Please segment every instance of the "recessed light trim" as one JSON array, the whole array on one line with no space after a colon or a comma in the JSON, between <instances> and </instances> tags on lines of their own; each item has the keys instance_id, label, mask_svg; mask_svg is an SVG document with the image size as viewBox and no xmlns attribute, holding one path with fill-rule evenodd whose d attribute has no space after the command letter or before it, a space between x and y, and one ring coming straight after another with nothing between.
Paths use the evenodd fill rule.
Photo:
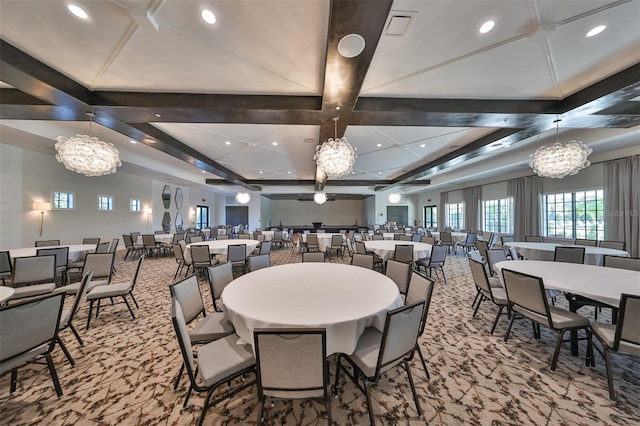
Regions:
<instances>
[{"instance_id":1,"label":"recessed light trim","mask_svg":"<svg viewBox=\"0 0 640 426\"><path fill-rule=\"evenodd\" d=\"M88 19L89 16L87 12L81 7L75 4L67 4L67 9L75 16L81 19Z\"/></svg>"},{"instance_id":2,"label":"recessed light trim","mask_svg":"<svg viewBox=\"0 0 640 426\"><path fill-rule=\"evenodd\" d=\"M478 31L482 34L484 34L489 32L495 27L495 23L493 20L489 20L482 24Z\"/></svg>"},{"instance_id":3,"label":"recessed light trim","mask_svg":"<svg viewBox=\"0 0 640 426\"><path fill-rule=\"evenodd\" d=\"M215 24L217 20L215 14L211 11L207 9L204 9L201 14L202 18L206 23L211 25Z\"/></svg>"},{"instance_id":4,"label":"recessed light trim","mask_svg":"<svg viewBox=\"0 0 640 426\"><path fill-rule=\"evenodd\" d=\"M263 171L259 171L260 175L261 174L265 173Z\"/></svg>"},{"instance_id":5,"label":"recessed light trim","mask_svg":"<svg viewBox=\"0 0 640 426\"><path fill-rule=\"evenodd\" d=\"M600 25L593 28L589 31L586 33L585 37L589 38L597 35L601 33L606 29L606 25Z\"/></svg>"},{"instance_id":6,"label":"recessed light trim","mask_svg":"<svg viewBox=\"0 0 640 426\"><path fill-rule=\"evenodd\" d=\"M358 56L364 50L365 46L365 39L361 35L357 34L348 34L341 39L338 44L338 51L343 57L348 58L352 58Z\"/></svg>"},{"instance_id":7,"label":"recessed light trim","mask_svg":"<svg viewBox=\"0 0 640 426\"><path fill-rule=\"evenodd\" d=\"M227 145L231 145L231 142L227 141L225 141L226 146Z\"/></svg>"}]
</instances>

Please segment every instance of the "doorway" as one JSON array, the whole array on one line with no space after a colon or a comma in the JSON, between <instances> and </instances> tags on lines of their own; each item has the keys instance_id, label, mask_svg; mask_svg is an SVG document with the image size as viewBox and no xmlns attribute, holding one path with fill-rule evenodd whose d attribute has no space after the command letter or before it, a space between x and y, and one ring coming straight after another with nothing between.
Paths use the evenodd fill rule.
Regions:
<instances>
[{"instance_id":1,"label":"doorway","mask_svg":"<svg viewBox=\"0 0 640 426\"><path fill-rule=\"evenodd\" d=\"M407 226L408 224L408 206L387 206L387 222L394 222L398 225L402 225Z\"/></svg>"},{"instance_id":2,"label":"doorway","mask_svg":"<svg viewBox=\"0 0 640 426\"><path fill-rule=\"evenodd\" d=\"M226 218L225 225L230 225L234 226L237 225L248 225L248 206L226 206Z\"/></svg>"},{"instance_id":3,"label":"doorway","mask_svg":"<svg viewBox=\"0 0 640 426\"><path fill-rule=\"evenodd\" d=\"M196 228L199 229L209 228L209 206L196 205Z\"/></svg>"}]
</instances>

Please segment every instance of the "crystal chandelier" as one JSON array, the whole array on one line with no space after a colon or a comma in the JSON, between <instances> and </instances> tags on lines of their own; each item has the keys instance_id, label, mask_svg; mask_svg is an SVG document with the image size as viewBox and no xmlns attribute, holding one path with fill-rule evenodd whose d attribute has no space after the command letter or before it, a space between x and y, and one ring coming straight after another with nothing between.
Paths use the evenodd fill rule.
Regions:
<instances>
[{"instance_id":1,"label":"crystal chandelier","mask_svg":"<svg viewBox=\"0 0 640 426\"><path fill-rule=\"evenodd\" d=\"M335 129L335 138L330 138L321 145L316 146L316 153L314 157L318 167L329 177L334 178L339 178L351 172L354 164L357 157L356 148L352 147L345 137L337 139L337 125L338 117L334 117Z\"/></svg>"},{"instance_id":2,"label":"crystal chandelier","mask_svg":"<svg viewBox=\"0 0 640 426\"><path fill-rule=\"evenodd\" d=\"M327 200L327 195L323 192L316 192L314 195L314 202L319 205L320 205L324 204Z\"/></svg>"},{"instance_id":3,"label":"crystal chandelier","mask_svg":"<svg viewBox=\"0 0 640 426\"><path fill-rule=\"evenodd\" d=\"M111 174L116 172L116 168L122 165L119 156L119 151L111 144L91 136L78 134L70 138L63 136L58 136L55 146L57 153L55 157L57 161L63 164L67 169L90 177ZM90 135L92 119L96 114L89 111L90 129Z\"/></svg>"},{"instance_id":4,"label":"crystal chandelier","mask_svg":"<svg viewBox=\"0 0 640 426\"><path fill-rule=\"evenodd\" d=\"M576 175L580 170L590 166L590 162L587 158L593 150L580 141L572 140L570 142L563 144L559 142L559 122L562 120L555 120L556 126L556 142L551 146L544 146L539 148L531 155L532 159L529 164L535 173L541 177L545 177L561 179L567 176Z\"/></svg>"},{"instance_id":5,"label":"crystal chandelier","mask_svg":"<svg viewBox=\"0 0 640 426\"><path fill-rule=\"evenodd\" d=\"M248 204L251 198L250 194L246 192L238 192L235 197L236 201L240 204Z\"/></svg>"},{"instance_id":6,"label":"crystal chandelier","mask_svg":"<svg viewBox=\"0 0 640 426\"><path fill-rule=\"evenodd\" d=\"M388 201L393 204L395 204L399 203L401 199L401 195L398 193L391 193L388 197Z\"/></svg>"}]
</instances>

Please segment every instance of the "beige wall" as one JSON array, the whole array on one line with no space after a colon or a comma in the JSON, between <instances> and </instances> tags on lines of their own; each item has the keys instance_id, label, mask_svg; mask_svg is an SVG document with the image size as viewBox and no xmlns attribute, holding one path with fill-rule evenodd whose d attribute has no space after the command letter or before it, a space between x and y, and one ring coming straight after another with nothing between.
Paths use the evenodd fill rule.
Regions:
<instances>
[{"instance_id":1,"label":"beige wall","mask_svg":"<svg viewBox=\"0 0 640 426\"><path fill-rule=\"evenodd\" d=\"M359 200L344 200L328 201L322 205L318 205L311 201L283 200L272 200L270 218L273 226L277 226L281 221L284 226L295 225L300 226L305 225L312 226L312 222L321 221L324 225L347 226L354 225L357 220L358 225L364 225L364 210L363 201ZM263 225L268 227L268 222Z\"/></svg>"}]
</instances>

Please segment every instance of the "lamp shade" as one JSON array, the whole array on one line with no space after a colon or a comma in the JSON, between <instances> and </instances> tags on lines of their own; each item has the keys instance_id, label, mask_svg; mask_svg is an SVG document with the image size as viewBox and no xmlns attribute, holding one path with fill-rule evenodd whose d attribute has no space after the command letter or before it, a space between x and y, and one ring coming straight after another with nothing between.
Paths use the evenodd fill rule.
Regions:
<instances>
[{"instance_id":1,"label":"lamp shade","mask_svg":"<svg viewBox=\"0 0 640 426\"><path fill-rule=\"evenodd\" d=\"M51 209L51 203L45 202L37 202L33 203L33 210L44 211L50 211Z\"/></svg>"}]
</instances>

